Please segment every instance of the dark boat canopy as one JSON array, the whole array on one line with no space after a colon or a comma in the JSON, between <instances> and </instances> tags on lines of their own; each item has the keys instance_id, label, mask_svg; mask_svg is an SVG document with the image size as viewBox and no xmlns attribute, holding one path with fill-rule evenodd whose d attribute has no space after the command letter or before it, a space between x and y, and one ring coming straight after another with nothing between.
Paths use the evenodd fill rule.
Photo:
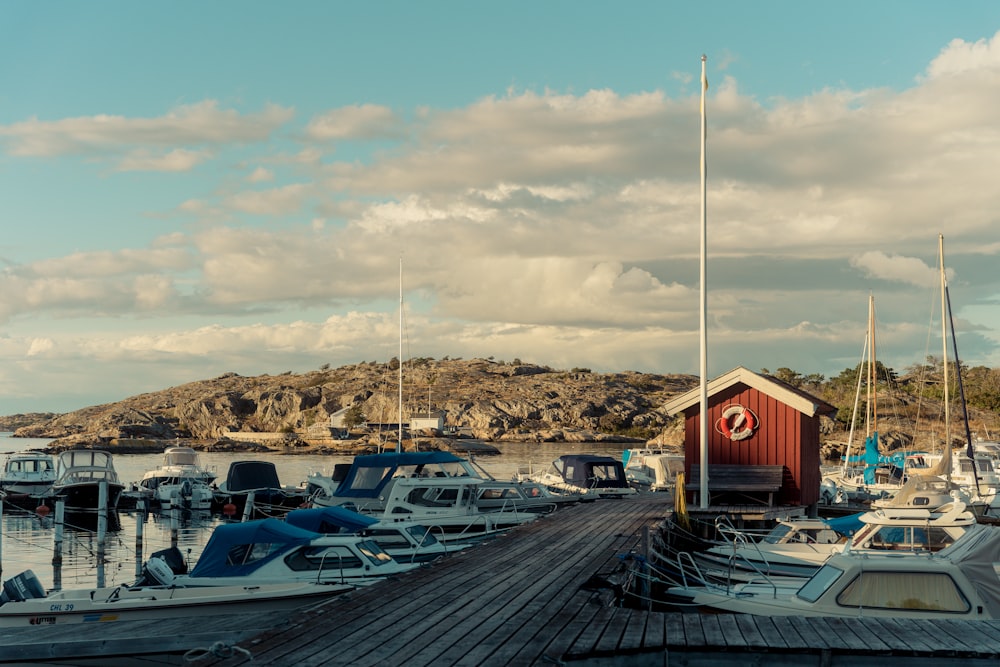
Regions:
<instances>
[{"instance_id":1,"label":"dark boat canopy","mask_svg":"<svg viewBox=\"0 0 1000 667\"><path fill-rule=\"evenodd\" d=\"M219 577L242 576L253 572L263 565L285 554L291 549L308 543L317 537L317 533L290 525L278 519L270 518L261 520L220 525L216 527L191 573L190 577Z\"/></svg>"},{"instance_id":2,"label":"dark boat canopy","mask_svg":"<svg viewBox=\"0 0 1000 667\"><path fill-rule=\"evenodd\" d=\"M342 529L347 532L354 533L359 532L378 522L377 519L339 507L333 506L291 510L285 516L285 520L289 525L319 533L338 533Z\"/></svg>"},{"instance_id":3,"label":"dark boat canopy","mask_svg":"<svg viewBox=\"0 0 1000 667\"><path fill-rule=\"evenodd\" d=\"M274 463L269 461L235 461L230 464L225 485L225 492L236 492L263 489L282 489Z\"/></svg>"},{"instance_id":4,"label":"dark boat canopy","mask_svg":"<svg viewBox=\"0 0 1000 667\"><path fill-rule=\"evenodd\" d=\"M628 488L628 483L622 462L610 456L594 455L564 455L555 460L552 464L566 483L585 488Z\"/></svg>"},{"instance_id":5,"label":"dark boat canopy","mask_svg":"<svg viewBox=\"0 0 1000 667\"><path fill-rule=\"evenodd\" d=\"M390 453L356 456L348 472L333 495L340 497L369 498L378 498L400 468L408 468L407 474L418 475L424 474L424 468L429 465L452 464L459 466L464 463L463 459L451 453L435 451L431 452Z\"/></svg>"}]
</instances>

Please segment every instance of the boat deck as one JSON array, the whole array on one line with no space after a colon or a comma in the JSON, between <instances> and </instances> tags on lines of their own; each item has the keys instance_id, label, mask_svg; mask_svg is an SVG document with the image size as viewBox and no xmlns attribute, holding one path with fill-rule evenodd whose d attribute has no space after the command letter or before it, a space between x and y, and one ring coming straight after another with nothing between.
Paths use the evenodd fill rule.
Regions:
<instances>
[{"instance_id":1,"label":"boat deck","mask_svg":"<svg viewBox=\"0 0 1000 667\"><path fill-rule=\"evenodd\" d=\"M619 556L640 548L642 527L656 525L670 509L670 494L593 502L568 508L437 563L299 612L275 614L236 614L225 617L20 628L0 631L0 662L88 665L135 664L138 656L173 653L173 664L216 665L486 666L571 664L583 667L667 665L854 665L879 663L881 667L995 664L1000 660L1000 621L925 622L885 619L809 619L651 612L607 606L624 561Z\"/></svg>"}]
</instances>

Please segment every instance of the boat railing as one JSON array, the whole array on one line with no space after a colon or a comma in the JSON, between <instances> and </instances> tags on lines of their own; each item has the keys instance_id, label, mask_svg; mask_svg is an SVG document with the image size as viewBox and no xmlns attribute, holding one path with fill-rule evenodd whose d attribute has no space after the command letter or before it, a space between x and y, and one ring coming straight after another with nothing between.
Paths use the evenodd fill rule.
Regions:
<instances>
[{"instance_id":1,"label":"boat railing","mask_svg":"<svg viewBox=\"0 0 1000 667\"><path fill-rule=\"evenodd\" d=\"M317 572L316 584L323 583L322 579L325 563L328 555L325 551L320 561L319 568ZM336 556L338 563L338 568L340 575L340 583L345 584L346 582L344 574L343 559L342 555L338 553Z\"/></svg>"},{"instance_id":2,"label":"boat railing","mask_svg":"<svg viewBox=\"0 0 1000 667\"><path fill-rule=\"evenodd\" d=\"M695 586L702 586L710 588L722 590L728 587L719 584L704 573L691 553L687 551L679 551L676 556L676 570L679 575L681 587L688 589Z\"/></svg>"},{"instance_id":3,"label":"boat railing","mask_svg":"<svg viewBox=\"0 0 1000 667\"><path fill-rule=\"evenodd\" d=\"M468 523L462 530L457 533L458 537L466 536L472 528L478 524L481 521L483 525L483 530L482 534L485 535L489 534L491 530L494 526L491 522L489 517L484 513L473 515L473 520Z\"/></svg>"},{"instance_id":4,"label":"boat railing","mask_svg":"<svg viewBox=\"0 0 1000 667\"><path fill-rule=\"evenodd\" d=\"M743 543L756 543L758 539L766 535L766 532L756 532L737 528L732 524L728 515L721 515L715 519L715 527L716 533L726 544Z\"/></svg>"},{"instance_id":5,"label":"boat railing","mask_svg":"<svg viewBox=\"0 0 1000 667\"><path fill-rule=\"evenodd\" d=\"M496 511L503 513L513 513L516 517L519 512L522 514L530 511L523 508L525 503L522 503L522 509L518 509L519 498L509 497L504 499L503 503ZM532 504L535 507L547 509L547 513L553 513L558 509L558 505L554 502L550 503L538 504ZM488 512L495 510L484 510Z\"/></svg>"}]
</instances>

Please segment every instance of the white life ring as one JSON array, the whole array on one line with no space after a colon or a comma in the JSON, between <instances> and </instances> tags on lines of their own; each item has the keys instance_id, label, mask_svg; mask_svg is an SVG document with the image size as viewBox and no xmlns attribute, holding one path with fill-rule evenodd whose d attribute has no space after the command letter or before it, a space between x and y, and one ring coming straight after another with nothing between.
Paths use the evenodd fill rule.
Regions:
<instances>
[{"instance_id":1,"label":"white life ring","mask_svg":"<svg viewBox=\"0 0 1000 667\"><path fill-rule=\"evenodd\" d=\"M725 408L722 416L716 421L716 428L719 433L732 440L737 441L749 438L760 424L758 418L750 409L738 404L732 404Z\"/></svg>"}]
</instances>

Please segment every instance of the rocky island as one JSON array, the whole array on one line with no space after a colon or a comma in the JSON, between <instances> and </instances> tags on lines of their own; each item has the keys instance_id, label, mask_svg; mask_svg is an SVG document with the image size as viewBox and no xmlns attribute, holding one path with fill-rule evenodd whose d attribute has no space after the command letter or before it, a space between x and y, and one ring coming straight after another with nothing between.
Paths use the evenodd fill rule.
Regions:
<instances>
[{"instance_id":1,"label":"rocky island","mask_svg":"<svg viewBox=\"0 0 1000 667\"><path fill-rule=\"evenodd\" d=\"M14 431L15 437L53 438L50 448L57 451L73 447L100 447L123 453L159 451L179 442L207 451L263 450L290 453L358 454L395 444L400 416L398 360L382 363L368 362L301 373L250 376L231 373L64 414L38 413L0 417L0 430ZM406 429L404 447L471 450L471 443L536 442L618 442L680 448L683 441L683 420L662 410L669 399L698 385L697 375L633 372L594 373L584 367L561 371L537 364L489 359L445 359L420 358L403 361L402 422L408 426L415 417L440 417L439 428ZM886 450L915 446L938 451L944 442L943 407L939 401L921 398L912 392L892 390L880 399L886 416L880 420L880 436ZM836 419L821 417L822 460L839 461L846 448L852 395L835 391L835 381L804 388L839 408ZM991 433L998 431L998 414L992 410L970 409L970 421ZM965 435L952 425L952 446L961 446Z\"/></svg>"},{"instance_id":2,"label":"rocky island","mask_svg":"<svg viewBox=\"0 0 1000 667\"><path fill-rule=\"evenodd\" d=\"M64 414L7 417L9 426L22 419L14 437L55 438L50 448L101 447L122 451L155 451L179 440L202 449L238 449L249 443L271 450L353 452L369 450L391 435L372 424L391 425L400 422L398 360L385 363L363 362L334 369L326 367L311 372L247 377L231 373ZM525 362L447 359L411 359L404 362L402 420L406 425L416 415L441 415L442 433L430 429L408 434L408 446L418 446L420 438L463 437L488 442L628 442L681 444L683 421L670 418L661 408L670 397L697 385L697 376L648 374L636 372L594 373L588 369L558 370ZM338 416L344 425L340 434L335 425Z\"/></svg>"}]
</instances>

